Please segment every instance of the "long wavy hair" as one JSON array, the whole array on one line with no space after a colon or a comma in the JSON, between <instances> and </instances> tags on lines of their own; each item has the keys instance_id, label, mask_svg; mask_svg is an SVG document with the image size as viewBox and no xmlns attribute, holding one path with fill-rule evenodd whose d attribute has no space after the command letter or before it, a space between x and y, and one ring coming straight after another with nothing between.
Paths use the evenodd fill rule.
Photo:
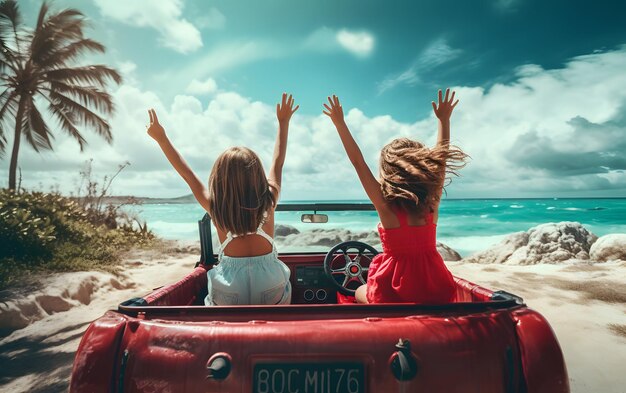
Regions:
<instances>
[{"instance_id":1,"label":"long wavy hair","mask_svg":"<svg viewBox=\"0 0 626 393\"><path fill-rule=\"evenodd\" d=\"M436 204L440 198L439 188L444 188L451 180L450 176L458 176L458 170L464 167L469 156L458 147L438 145L432 148L427 148L423 143L406 138L398 138L383 147L380 156L380 176L381 188L385 199L408 212L416 212L421 216L433 212Z\"/></svg>"},{"instance_id":2,"label":"long wavy hair","mask_svg":"<svg viewBox=\"0 0 626 393\"><path fill-rule=\"evenodd\" d=\"M276 200L272 192L259 157L251 149L244 147L232 147L223 152L217 159L212 169L209 179L209 213L217 227L237 235L243 235L251 232L255 232L265 219L265 213L275 206Z\"/></svg>"}]
</instances>

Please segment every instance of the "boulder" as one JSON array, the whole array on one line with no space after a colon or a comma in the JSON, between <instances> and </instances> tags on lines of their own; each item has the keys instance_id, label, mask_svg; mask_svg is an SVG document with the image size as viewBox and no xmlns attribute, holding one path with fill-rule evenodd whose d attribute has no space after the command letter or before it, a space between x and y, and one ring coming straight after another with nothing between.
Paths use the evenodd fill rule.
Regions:
<instances>
[{"instance_id":1,"label":"boulder","mask_svg":"<svg viewBox=\"0 0 626 393\"><path fill-rule=\"evenodd\" d=\"M591 260L596 261L603 262L615 260L619 260L626 261L626 234L611 234L600 237L591 247L589 253Z\"/></svg>"},{"instance_id":2,"label":"boulder","mask_svg":"<svg viewBox=\"0 0 626 393\"><path fill-rule=\"evenodd\" d=\"M484 251L472 255L462 260L465 261L463 262L489 264L496 263L500 264L505 263L514 252L528 243L528 232L516 232L518 233L513 233L504 238L500 243Z\"/></svg>"},{"instance_id":3,"label":"boulder","mask_svg":"<svg viewBox=\"0 0 626 393\"><path fill-rule=\"evenodd\" d=\"M443 243L437 242L437 249L438 251L441 255L444 261L458 261L462 259L462 258L459 253Z\"/></svg>"},{"instance_id":4,"label":"boulder","mask_svg":"<svg viewBox=\"0 0 626 393\"><path fill-rule=\"evenodd\" d=\"M297 234L301 232L296 228L290 225L278 224L275 227L275 236L287 236L293 234Z\"/></svg>"},{"instance_id":5,"label":"boulder","mask_svg":"<svg viewBox=\"0 0 626 393\"><path fill-rule=\"evenodd\" d=\"M571 259L588 260L590 247L597 240L597 236L590 232L578 222L560 222L543 224L532 228L526 232L520 232L509 235L498 244L489 249L466 258L464 261L475 263L493 263L521 265L527 265L543 263L554 264L560 263Z\"/></svg>"}]
</instances>

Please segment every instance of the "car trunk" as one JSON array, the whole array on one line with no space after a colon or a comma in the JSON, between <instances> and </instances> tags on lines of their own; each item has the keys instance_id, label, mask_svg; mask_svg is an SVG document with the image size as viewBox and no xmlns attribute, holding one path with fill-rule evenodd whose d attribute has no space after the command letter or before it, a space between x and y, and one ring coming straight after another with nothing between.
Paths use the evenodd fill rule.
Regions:
<instances>
[{"instance_id":1,"label":"car trunk","mask_svg":"<svg viewBox=\"0 0 626 393\"><path fill-rule=\"evenodd\" d=\"M494 293L457 277L458 302L444 305L387 304L371 305L309 305L201 307L202 286L207 284L204 268L198 268L178 283L157 290L145 297L120 306L125 326L119 337L119 349L111 383L117 391L130 392L168 391L207 392L381 392L407 391L461 392L524 392L524 385L515 324L509 311L520 307L521 299L502 293ZM111 317L120 318L120 314L111 312Z\"/></svg>"},{"instance_id":2,"label":"car trunk","mask_svg":"<svg viewBox=\"0 0 626 393\"><path fill-rule=\"evenodd\" d=\"M402 317L386 317L382 310L364 310L358 319L354 313L349 319L280 321L257 319L246 322L231 322L220 320L183 323L162 318L133 319L126 327L120 344L124 351L117 368L118 385L123 392L168 391L204 392L208 391L275 392L301 391L318 392L340 391L385 392L399 391L476 392L519 392L521 368L515 334L515 325L507 311L487 311L463 315L453 313L434 315L415 312ZM212 359L222 356L231 367L224 379L208 377ZM392 365L399 356L404 356L407 365L398 372ZM345 380L339 382L342 372Z\"/></svg>"}]
</instances>

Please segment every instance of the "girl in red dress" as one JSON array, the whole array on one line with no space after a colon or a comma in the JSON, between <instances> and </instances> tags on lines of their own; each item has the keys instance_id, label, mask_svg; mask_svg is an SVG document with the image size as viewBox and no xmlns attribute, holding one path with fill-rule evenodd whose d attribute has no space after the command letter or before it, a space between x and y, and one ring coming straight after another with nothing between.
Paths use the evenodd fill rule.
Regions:
<instances>
[{"instance_id":1,"label":"girl in red dress","mask_svg":"<svg viewBox=\"0 0 626 393\"><path fill-rule=\"evenodd\" d=\"M438 91L438 103L432 102L433 109L438 121L438 140L435 147L429 148L419 142L404 138L395 139L382 149L380 159L380 180L376 179L367 165L360 150L345 123L341 104L336 96L329 97L323 113L329 116L336 127L345 149L369 198L376 209L380 219L378 227L383 251L374 258L369 267L367 283L356 290L356 300L361 303L408 302L437 304L455 301L455 283L436 248L436 228L439 204L447 173L457 175L456 171L464 166L467 155L457 148L450 146L450 117L459 100L454 101L455 94L447 89L444 96Z\"/></svg>"}]
</instances>

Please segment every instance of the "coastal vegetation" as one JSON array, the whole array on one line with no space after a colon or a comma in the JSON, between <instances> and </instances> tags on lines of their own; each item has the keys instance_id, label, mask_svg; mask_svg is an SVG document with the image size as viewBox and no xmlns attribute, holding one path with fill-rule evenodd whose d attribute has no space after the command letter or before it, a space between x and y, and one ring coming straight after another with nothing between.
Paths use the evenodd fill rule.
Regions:
<instances>
[{"instance_id":1,"label":"coastal vegetation","mask_svg":"<svg viewBox=\"0 0 626 393\"><path fill-rule=\"evenodd\" d=\"M152 245L156 240L145 224L137 225L132 218L117 207L112 205L101 206L97 210L96 205L84 204L85 198L72 198L63 196L58 193L33 192L29 191L18 192L4 188L0 193L0 274L0 289L19 284L30 275L54 271L96 270L115 271L124 251L134 247L142 247Z\"/></svg>"},{"instance_id":2,"label":"coastal vegetation","mask_svg":"<svg viewBox=\"0 0 626 393\"><path fill-rule=\"evenodd\" d=\"M98 270L115 271L124 252L132 248L152 246L159 241L149 229L147 225L122 209L127 204L137 204L136 200L130 198L114 204L105 202L109 195L111 185L115 179L130 163L121 164L113 175L104 177L101 182L94 180L92 172L92 161L88 160L80 174L80 185L74 196L68 197L56 192L47 192L4 189L0 189L0 269L0 289L19 284L28 276L55 271Z\"/></svg>"}]
</instances>

